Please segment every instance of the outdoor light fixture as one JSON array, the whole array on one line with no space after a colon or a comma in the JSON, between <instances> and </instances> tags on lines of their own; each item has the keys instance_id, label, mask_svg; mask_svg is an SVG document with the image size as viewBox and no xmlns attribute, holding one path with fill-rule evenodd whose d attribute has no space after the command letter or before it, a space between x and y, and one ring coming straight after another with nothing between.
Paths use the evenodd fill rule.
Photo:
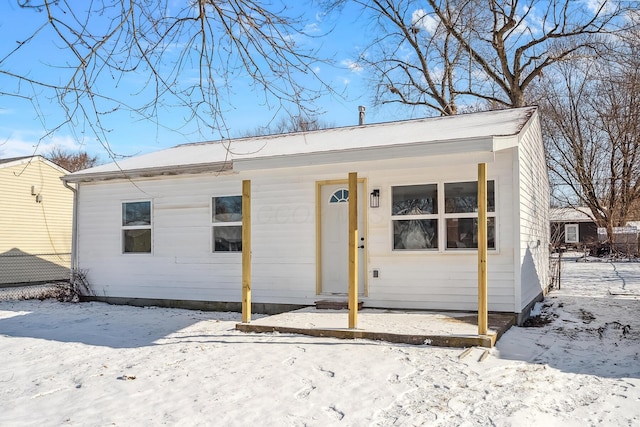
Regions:
<instances>
[{"instance_id":1,"label":"outdoor light fixture","mask_svg":"<svg viewBox=\"0 0 640 427\"><path fill-rule=\"evenodd\" d=\"M380 205L380 190L378 189L373 189L373 190L370 195L370 207L373 208L378 208Z\"/></svg>"}]
</instances>

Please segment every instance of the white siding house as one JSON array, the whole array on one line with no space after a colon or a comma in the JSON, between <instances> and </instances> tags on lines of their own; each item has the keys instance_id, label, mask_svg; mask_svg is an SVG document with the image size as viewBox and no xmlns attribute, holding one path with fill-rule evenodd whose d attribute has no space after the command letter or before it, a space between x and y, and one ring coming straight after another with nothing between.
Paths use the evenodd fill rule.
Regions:
<instances>
[{"instance_id":1,"label":"white siding house","mask_svg":"<svg viewBox=\"0 0 640 427\"><path fill-rule=\"evenodd\" d=\"M254 311L283 309L289 306L312 305L318 300L344 297L347 292L347 173L358 172L360 299L366 307L476 311L478 306L477 209L478 163L488 163L489 249L488 262L489 310L527 316L532 303L542 297L548 285L548 185L537 111L535 107L332 129L310 132L183 145L70 174L63 179L77 185L77 267L85 271L96 298L114 302L202 307L239 307L241 299L241 180L252 180L252 296Z\"/></svg>"}]
</instances>

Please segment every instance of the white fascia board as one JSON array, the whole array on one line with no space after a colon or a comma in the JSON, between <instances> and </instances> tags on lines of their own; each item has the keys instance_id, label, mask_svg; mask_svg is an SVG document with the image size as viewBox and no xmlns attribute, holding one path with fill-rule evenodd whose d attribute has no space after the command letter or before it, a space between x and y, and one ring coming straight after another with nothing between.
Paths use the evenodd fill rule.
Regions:
<instances>
[{"instance_id":1,"label":"white fascia board","mask_svg":"<svg viewBox=\"0 0 640 427\"><path fill-rule=\"evenodd\" d=\"M492 151L496 152L517 147L519 144L519 135L514 135L512 136L497 136L493 138L493 146Z\"/></svg>"},{"instance_id":2,"label":"white fascia board","mask_svg":"<svg viewBox=\"0 0 640 427\"><path fill-rule=\"evenodd\" d=\"M233 160L233 171L240 171L322 165L326 164L347 163L404 158L425 157L445 155L449 154L492 153L494 145L494 137L483 137L470 139L422 142L379 147L369 147L339 150L259 157L247 158L237 158Z\"/></svg>"},{"instance_id":3,"label":"white fascia board","mask_svg":"<svg viewBox=\"0 0 640 427\"><path fill-rule=\"evenodd\" d=\"M61 178L63 181L71 183L112 180L115 179L129 179L188 174L194 174L210 172L213 173L222 173L231 171L231 164L228 162L224 163L215 163L192 165L187 165L169 166L154 168L150 168L134 169L122 171L112 171L82 174L75 174L67 175Z\"/></svg>"}]
</instances>

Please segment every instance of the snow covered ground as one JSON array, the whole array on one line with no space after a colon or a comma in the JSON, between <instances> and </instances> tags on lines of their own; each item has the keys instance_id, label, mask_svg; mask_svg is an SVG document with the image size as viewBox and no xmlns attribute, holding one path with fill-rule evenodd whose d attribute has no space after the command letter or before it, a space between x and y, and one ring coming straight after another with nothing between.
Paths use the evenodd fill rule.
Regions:
<instances>
[{"instance_id":1,"label":"snow covered ground","mask_svg":"<svg viewBox=\"0 0 640 427\"><path fill-rule=\"evenodd\" d=\"M349 341L280 334L247 335L234 330L239 314L202 312L171 309L112 306L101 303L60 303L55 300L0 302L0 426L136 426L140 425L283 426L418 426L640 426L640 263L573 262L564 261L562 289L553 291L537 308L541 327L511 328L482 361L483 349L477 348L466 354L462 349L401 345L363 340Z\"/></svg>"}]
</instances>

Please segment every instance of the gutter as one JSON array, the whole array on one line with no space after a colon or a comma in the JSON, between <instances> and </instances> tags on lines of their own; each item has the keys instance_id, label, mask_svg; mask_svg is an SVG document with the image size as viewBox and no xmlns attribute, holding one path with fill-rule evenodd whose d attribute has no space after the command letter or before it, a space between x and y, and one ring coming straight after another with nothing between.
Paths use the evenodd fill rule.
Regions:
<instances>
[{"instance_id":1,"label":"gutter","mask_svg":"<svg viewBox=\"0 0 640 427\"><path fill-rule=\"evenodd\" d=\"M199 164L175 165L156 167L139 168L135 169L87 173L70 174L63 177L63 181L73 183L122 179L151 178L159 176L208 173L223 173L232 172L232 165L230 160L225 162L207 163Z\"/></svg>"},{"instance_id":2,"label":"gutter","mask_svg":"<svg viewBox=\"0 0 640 427\"><path fill-rule=\"evenodd\" d=\"M74 273L77 269L77 206L78 202L79 184L77 188L70 186L68 182L62 179L63 184L66 188L70 189L73 193L73 202L72 225L72 231L71 254L71 273L70 279L72 279Z\"/></svg>"}]
</instances>

